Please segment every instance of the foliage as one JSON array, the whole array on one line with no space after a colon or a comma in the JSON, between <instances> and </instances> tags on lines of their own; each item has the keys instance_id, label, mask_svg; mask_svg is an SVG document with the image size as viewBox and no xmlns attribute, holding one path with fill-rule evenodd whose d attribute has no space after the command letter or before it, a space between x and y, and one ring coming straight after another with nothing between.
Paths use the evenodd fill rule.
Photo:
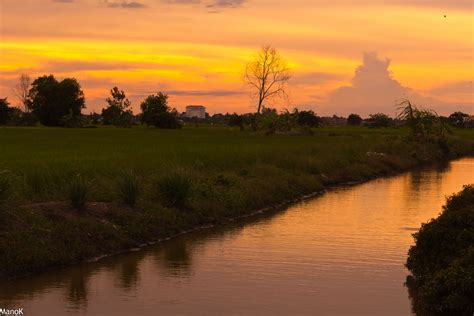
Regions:
<instances>
[{"instance_id":1,"label":"foliage","mask_svg":"<svg viewBox=\"0 0 474 316\"><path fill-rule=\"evenodd\" d=\"M33 113L29 112L24 112L18 108L14 107L10 108L8 125L17 126L33 126L37 124L38 120L37 118Z\"/></svg>"},{"instance_id":2,"label":"foliage","mask_svg":"<svg viewBox=\"0 0 474 316\"><path fill-rule=\"evenodd\" d=\"M367 120L367 123L368 127L373 128L389 127L389 126L393 125L393 119L388 116L388 115L381 113L377 113L375 114L371 114Z\"/></svg>"},{"instance_id":3,"label":"foliage","mask_svg":"<svg viewBox=\"0 0 474 316\"><path fill-rule=\"evenodd\" d=\"M230 114L229 123L228 121L229 126L236 126L240 127L240 130L244 130L245 122L245 118L243 115L239 115L235 113L231 115Z\"/></svg>"},{"instance_id":4,"label":"foliage","mask_svg":"<svg viewBox=\"0 0 474 316\"><path fill-rule=\"evenodd\" d=\"M108 106L102 110L101 114L105 125L112 125L120 127L131 127L133 122L133 113L131 109L131 102L127 99L124 91L119 89L118 87L113 87L110 91L111 96L106 99Z\"/></svg>"},{"instance_id":5,"label":"foliage","mask_svg":"<svg viewBox=\"0 0 474 316\"><path fill-rule=\"evenodd\" d=\"M247 65L244 80L254 91L258 99L257 110L258 115L266 105L267 101L275 97L286 97L285 87L291 77L289 69L281 56L277 53L276 49L269 46L264 46L259 52L253 61Z\"/></svg>"},{"instance_id":6,"label":"foliage","mask_svg":"<svg viewBox=\"0 0 474 316\"><path fill-rule=\"evenodd\" d=\"M60 124L64 127L69 128L79 128L84 126L86 122L85 118L81 115L75 115L70 109L70 112L61 119L62 124Z\"/></svg>"},{"instance_id":7,"label":"foliage","mask_svg":"<svg viewBox=\"0 0 474 316\"><path fill-rule=\"evenodd\" d=\"M319 127L321 124L321 120L312 110L306 111L299 111L295 108L294 113L297 114L297 120L299 125L302 126L315 127Z\"/></svg>"},{"instance_id":8,"label":"foliage","mask_svg":"<svg viewBox=\"0 0 474 316\"><path fill-rule=\"evenodd\" d=\"M168 95L159 92L158 94L149 96L141 103L141 107L142 113L141 120L143 124L151 125L160 128L172 129L181 128L181 125L178 119L176 109L171 109L168 105Z\"/></svg>"},{"instance_id":9,"label":"foliage","mask_svg":"<svg viewBox=\"0 0 474 316\"><path fill-rule=\"evenodd\" d=\"M311 135L311 127L318 127L321 122L320 118L312 111L300 111L296 108L291 112L285 109L279 115L276 109L268 108L264 108L261 115L257 115L260 129L264 130L267 136L279 132L286 133L298 129L300 134Z\"/></svg>"},{"instance_id":10,"label":"foliage","mask_svg":"<svg viewBox=\"0 0 474 316\"><path fill-rule=\"evenodd\" d=\"M83 177L79 174L78 174L72 178L70 182L69 189L69 199L72 207L80 211L84 210L89 194L90 186L90 182Z\"/></svg>"},{"instance_id":11,"label":"foliage","mask_svg":"<svg viewBox=\"0 0 474 316\"><path fill-rule=\"evenodd\" d=\"M89 116L89 120L91 124L99 124L101 122L101 118L102 118L100 114L99 114L94 111L95 112L90 113Z\"/></svg>"},{"instance_id":12,"label":"foliage","mask_svg":"<svg viewBox=\"0 0 474 316\"><path fill-rule=\"evenodd\" d=\"M465 113L458 111L453 113L448 117L448 120L449 124L455 127L462 128L463 128L467 127L468 123L469 115Z\"/></svg>"},{"instance_id":13,"label":"foliage","mask_svg":"<svg viewBox=\"0 0 474 316\"><path fill-rule=\"evenodd\" d=\"M85 106L85 100L84 95L78 82L73 78L67 78L61 81L57 81L53 75L38 77L33 83L28 95L28 108L33 109L33 112L38 118L41 123L46 126L61 126L63 117L67 115L71 112L75 115L80 115L82 110Z\"/></svg>"},{"instance_id":14,"label":"foliage","mask_svg":"<svg viewBox=\"0 0 474 316\"><path fill-rule=\"evenodd\" d=\"M177 171L164 175L156 184L158 191L158 198L162 200L166 206L175 207L181 207L185 206L188 201L190 194L192 185L190 179L188 175L182 171Z\"/></svg>"},{"instance_id":15,"label":"foliage","mask_svg":"<svg viewBox=\"0 0 474 316\"><path fill-rule=\"evenodd\" d=\"M423 142L432 141L437 142L441 144L445 144L447 134L449 130L442 119L432 110L419 109L408 100L404 100L399 105L399 111L398 118L404 120L411 131L411 136L414 140Z\"/></svg>"},{"instance_id":16,"label":"foliage","mask_svg":"<svg viewBox=\"0 0 474 316\"><path fill-rule=\"evenodd\" d=\"M357 126L361 125L363 120L362 119L358 114L350 114L347 119L347 124L353 126Z\"/></svg>"},{"instance_id":17,"label":"foliage","mask_svg":"<svg viewBox=\"0 0 474 316\"><path fill-rule=\"evenodd\" d=\"M119 180L118 184L120 197L122 201L126 204L130 206L135 206L139 196L140 190L140 180L136 174L130 171L131 172L124 173Z\"/></svg>"},{"instance_id":18,"label":"foliage","mask_svg":"<svg viewBox=\"0 0 474 316\"><path fill-rule=\"evenodd\" d=\"M6 97L5 99L0 99L0 125L21 126L32 126L36 124L38 120L34 114L29 112L23 112L20 108L14 107L9 107L9 103Z\"/></svg>"},{"instance_id":19,"label":"foliage","mask_svg":"<svg viewBox=\"0 0 474 316\"><path fill-rule=\"evenodd\" d=\"M416 311L432 313L447 313L461 315L471 315L474 311L474 260L474 186L465 186L461 192L448 198L446 205L439 217L423 224L419 232L413 235L415 240L415 245L410 248L406 266L414 276L408 278L407 283L414 301L414 307Z\"/></svg>"},{"instance_id":20,"label":"foliage","mask_svg":"<svg viewBox=\"0 0 474 316\"><path fill-rule=\"evenodd\" d=\"M10 119L10 112L11 112L7 98L2 98L4 99L0 99L0 125L4 125L7 124Z\"/></svg>"}]
</instances>

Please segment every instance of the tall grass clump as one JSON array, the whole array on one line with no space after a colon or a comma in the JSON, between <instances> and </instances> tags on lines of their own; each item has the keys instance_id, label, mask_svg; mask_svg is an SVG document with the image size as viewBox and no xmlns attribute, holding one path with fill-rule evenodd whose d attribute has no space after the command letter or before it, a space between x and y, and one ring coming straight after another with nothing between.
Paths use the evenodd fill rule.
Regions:
<instances>
[{"instance_id":1,"label":"tall grass clump","mask_svg":"<svg viewBox=\"0 0 474 316\"><path fill-rule=\"evenodd\" d=\"M10 196L11 192L12 183L11 179L11 175L9 171L5 170L1 171L0 172L0 204L3 202Z\"/></svg>"},{"instance_id":2,"label":"tall grass clump","mask_svg":"<svg viewBox=\"0 0 474 316\"><path fill-rule=\"evenodd\" d=\"M192 185L189 175L181 171L175 171L161 177L156 183L157 196L166 206L173 207L181 207L185 206L189 199L191 191Z\"/></svg>"},{"instance_id":3,"label":"tall grass clump","mask_svg":"<svg viewBox=\"0 0 474 316\"><path fill-rule=\"evenodd\" d=\"M33 196L37 196L41 194L41 193L45 191L46 185L48 182L44 173L40 173L39 171L32 171L34 172L30 172L25 175L25 183L27 187L27 191Z\"/></svg>"},{"instance_id":4,"label":"tall grass clump","mask_svg":"<svg viewBox=\"0 0 474 316\"><path fill-rule=\"evenodd\" d=\"M140 181L138 177L134 172L130 171L123 174L118 182L119 194L121 199L124 204L131 206L135 206L137 202L139 196L140 190Z\"/></svg>"},{"instance_id":5,"label":"tall grass clump","mask_svg":"<svg viewBox=\"0 0 474 316\"><path fill-rule=\"evenodd\" d=\"M84 210L90 191L90 182L88 181L82 176L79 174L75 176L71 180L69 187L69 200L72 207L80 211Z\"/></svg>"}]
</instances>

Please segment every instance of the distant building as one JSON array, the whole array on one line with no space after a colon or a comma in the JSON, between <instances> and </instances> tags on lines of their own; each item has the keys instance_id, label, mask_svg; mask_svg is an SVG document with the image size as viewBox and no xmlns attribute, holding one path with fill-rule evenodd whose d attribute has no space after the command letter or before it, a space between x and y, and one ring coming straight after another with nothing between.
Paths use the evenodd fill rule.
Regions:
<instances>
[{"instance_id":1,"label":"distant building","mask_svg":"<svg viewBox=\"0 0 474 316\"><path fill-rule=\"evenodd\" d=\"M190 105L186 107L186 111L185 116L188 118L194 118L205 119L206 117L206 107L201 105Z\"/></svg>"}]
</instances>

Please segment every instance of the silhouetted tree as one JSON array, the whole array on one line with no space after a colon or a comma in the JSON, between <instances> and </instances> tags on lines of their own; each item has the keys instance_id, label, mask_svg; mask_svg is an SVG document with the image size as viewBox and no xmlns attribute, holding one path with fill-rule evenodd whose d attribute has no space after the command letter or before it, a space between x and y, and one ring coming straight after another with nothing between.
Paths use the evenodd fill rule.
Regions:
<instances>
[{"instance_id":1,"label":"silhouetted tree","mask_svg":"<svg viewBox=\"0 0 474 316\"><path fill-rule=\"evenodd\" d=\"M28 108L31 108L42 124L46 126L60 126L62 122L62 118L70 113L74 115L81 115L81 111L85 106L85 98L80 86L76 79L72 78L67 78L59 82L55 79L53 75L38 77L33 83L28 95Z\"/></svg>"},{"instance_id":2,"label":"silhouetted tree","mask_svg":"<svg viewBox=\"0 0 474 316\"><path fill-rule=\"evenodd\" d=\"M10 115L10 111L9 103L6 97L2 99L0 99L0 125L5 125L9 121Z\"/></svg>"},{"instance_id":3,"label":"silhouetted tree","mask_svg":"<svg viewBox=\"0 0 474 316\"><path fill-rule=\"evenodd\" d=\"M361 125L363 120L362 119L358 114L350 114L347 119L347 123L348 125L357 126Z\"/></svg>"},{"instance_id":4,"label":"silhouetted tree","mask_svg":"<svg viewBox=\"0 0 474 316\"><path fill-rule=\"evenodd\" d=\"M108 125L112 125L126 127L131 127L133 118L133 113L131 109L131 102L127 99L124 91L115 87L110 90L111 97L107 98L108 107L102 110L102 116L104 124Z\"/></svg>"},{"instance_id":5,"label":"silhouetted tree","mask_svg":"<svg viewBox=\"0 0 474 316\"><path fill-rule=\"evenodd\" d=\"M260 113L264 106L266 101L274 97L286 96L285 88L287 83L291 76L289 70L281 56L277 53L276 49L269 46L264 46L260 51L253 61L246 66L245 81L249 86L253 88L258 99L257 109L257 113Z\"/></svg>"},{"instance_id":6,"label":"silhouetted tree","mask_svg":"<svg viewBox=\"0 0 474 316\"><path fill-rule=\"evenodd\" d=\"M469 118L469 115L465 113L459 111L452 113L448 118L448 120L449 124L455 127L462 128L466 127L467 124L466 124Z\"/></svg>"},{"instance_id":7,"label":"silhouetted tree","mask_svg":"<svg viewBox=\"0 0 474 316\"><path fill-rule=\"evenodd\" d=\"M297 116L297 120L299 125L304 126L315 127L319 127L321 123L320 117L319 117L312 111L311 110L307 111L298 111L296 108L294 112Z\"/></svg>"},{"instance_id":8,"label":"silhouetted tree","mask_svg":"<svg viewBox=\"0 0 474 316\"><path fill-rule=\"evenodd\" d=\"M14 92L16 96L20 102L23 112L27 113L31 111L30 105L28 101L28 97L31 84L31 78L26 74L21 74L17 83L14 88Z\"/></svg>"},{"instance_id":9,"label":"silhouetted tree","mask_svg":"<svg viewBox=\"0 0 474 316\"><path fill-rule=\"evenodd\" d=\"M158 128L171 128L169 129L181 128L181 125L178 119L176 109L173 109L168 106L168 95L159 92L158 94L148 96L141 104L142 115L141 118L142 123L149 125L152 125Z\"/></svg>"}]
</instances>

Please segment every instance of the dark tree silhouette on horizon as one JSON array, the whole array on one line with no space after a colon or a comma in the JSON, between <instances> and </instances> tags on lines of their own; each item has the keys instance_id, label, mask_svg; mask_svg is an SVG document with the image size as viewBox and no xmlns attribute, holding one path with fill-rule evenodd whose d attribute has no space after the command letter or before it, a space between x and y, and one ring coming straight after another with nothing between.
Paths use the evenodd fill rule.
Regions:
<instances>
[{"instance_id":1,"label":"dark tree silhouette on horizon","mask_svg":"<svg viewBox=\"0 0 474 316\"><path fill-rule=\"evenodd\" d=\"M168 95L158 92L158 94L148 96L141 104L142 115L141 118L142 123L145 124L154 126L158 128L168 128L170 129L181 128L181 125L177 117L177 111L168 106Z\"/></svg>"},{"instance_id":2,"label":"dark tree silhouette on horizon","mask_svg":"<svg viewBox=\"0 0 474 316\"><path fill-rule=\"evenodd\" d=\"M8 98L0 98L0 125L4 125L5 124L9 121L10 111L9 103L7 99Z\"/></svg>"},{"instance_id":3,"label":"dark tree silhouette on horizon","mask_svg":"<svg viewBox=\"0 0 474 316\"><path fill-rule=\"evenodd\" d=\"M81 111L85 106L85 97L80 85L75 78L67 78L61 81L57 81L53 75L45 75L34 80L28 95L28 108L31 108L42 125L49 126L62 126L62 120L66 115L71 114L77 116L81 116Z\"/></svg>"},{"instance_id":4,"label":"dark tree silhouette on horizon","mask_svg":"<svg viewBox=\"0 0 474 316\"><path fill-rule=\"evenodd\" d=\"M115 87L110 90L111 97L106 98L109 107L103 109L101 114L106 125L113 125L118 126L129 127L132 125L133 113L131 109L131 103L128 98L126 98L125 92L117 87Z\"/></svg>"},{"instance_id":5,"label":"dark tree silhouette on horizon","mask_svg":"<svg viewBox=\"0 0 474 316\"><path fill-rule=\"evenodd\" d=\"M348 125L357 126L361 125L363 120L362 119L358 114L350 114L347 119L347 123Z\"/></svg>"}]
</instances>

